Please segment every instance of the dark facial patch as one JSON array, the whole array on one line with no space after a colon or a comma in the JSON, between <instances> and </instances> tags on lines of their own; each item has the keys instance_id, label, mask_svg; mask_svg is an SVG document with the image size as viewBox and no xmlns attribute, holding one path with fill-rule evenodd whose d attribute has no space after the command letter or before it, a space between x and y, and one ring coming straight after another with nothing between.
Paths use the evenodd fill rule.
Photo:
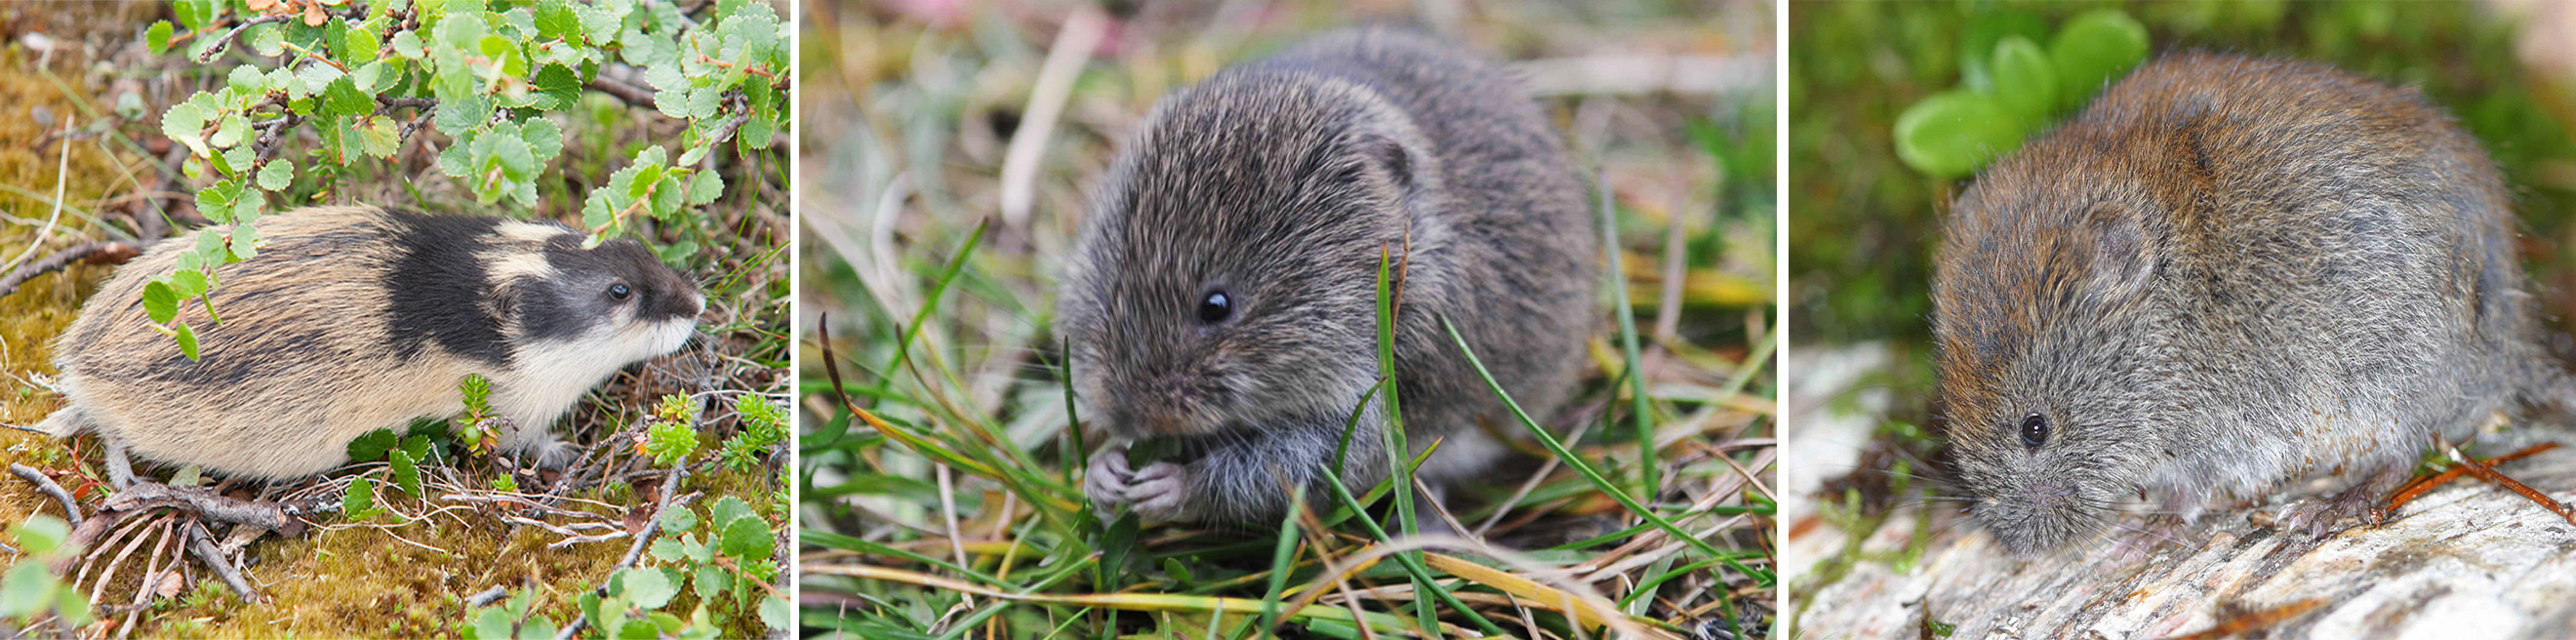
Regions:
<instances>
[{"instance_id":1,"label":"dark facial patch","mask_svg":"<svg viewBox=\"0 0 2576 640\"><path fill-rule=\"evenodd\" d=\"M549 240L544 251L546 261L556 275L555 281L536 286L546 293L525 299L518 313L527 337L538 339L558 339L572 337L630 305L636 310L633 316L637 322L656 323L678 318L693 318L700 313L695 284L666 267L639 242L629 239L611 240L589 250L581 249L579 235L569 233Z\"/></svg>"},{"instance_id":2,"label":"dark facial patch","mask_svg":"<svg viewBox=\"0 0 2576 640\"><path fill-rule=\"evenodd\" d=\"M383 280L391 301L388 345L397 356L407 360L417 357L425 345L433 344L452 353L503 368L509 364L512 348L505 342L500 319L487 313L483 301L491 292L487 270L478 254L502 218L464 215L426 215L388 210L392 247L398 257Z\"/></svg>"}]
</instances>

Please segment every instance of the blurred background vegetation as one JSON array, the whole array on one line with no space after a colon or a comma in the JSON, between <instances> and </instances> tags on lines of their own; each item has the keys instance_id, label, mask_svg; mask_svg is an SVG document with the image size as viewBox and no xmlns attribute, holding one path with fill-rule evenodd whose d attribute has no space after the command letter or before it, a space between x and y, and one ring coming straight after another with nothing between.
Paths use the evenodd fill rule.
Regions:
<instances>
[{"instance_id":1,"label":"blurred background vegetation","mask_svg":"<svg viewBox=\"0 0 2576 640\"><path fill-rule=\"evenodd\" d=\"M2551 315L2563 325L2576 311L2576 228L2568 225L2576 203L2576 64L2566 35L2576 32L2569 10L2542 2L2319 2L2189 0L2177 2L2055 2L1789 3L1789 178L1792 333L1800 350L1884 340L1896 366L1885 381L1899 392L1894 407L1899 417L1918 420L1931 391L1928 333L1930 259L1939 239L1939 218L1968 181L1931 178L1901 164L1890 141L1894 119L1917 100L1960 85L1962 53L1974 22L2000 14L2023 14L2055 28L2072 16L2102 8L2121 8L2148 28L2152 53L2199 49L2320 61L2394 84L2419 88L2484 143L2514 189L2524 226L2527 263Z\"/></svg>"},{"instance_id":2,"label":"blurred background vegetation","mask_svg":"<svg viewBox=\"0 0 2576 640\"><path fill-rule=\"evenodd\" d=\"M1773 15L1769 1L1564 3L1535 1L913 2L807 3L804 46L802 303L804 566L824 574L803 583L806 630L866 638L975 631L993 637L1236 637L1247 618L1209 615L1213 596L1263 598L1278 534L1162 526L1116 531L1080 512L1083 448L1107 440L1096 427L1071 436L1049 328L1058 275L1095 182L1154 101L1234 63L1256 59L1324 28L1363 22L1412 23L1515 65L1556 121L1579 171L1605 177L1616 204L1621 253L1641 340L1665 491L1646 502L1723 552L1713 558L1651 530L1562 466L1517 499L1508 495L1533 469L1497 479L1482 508L1457 514L1472 529L1489 517L1493 539L1588 573L1587 583L1666 634L1760 623L1771 599L1768 529L1775 332ZM1605 289L1591 367L1569 415L1626 417L1629 404L1611 378L1627 367ZM1616 419L1567 444L1613 479L1639 477L1636 429ZM1349 601L1373 614L1413 610L1406 574L1380 565L1324 603ZM1305 530L1290 585L1320 574L1313 554L1348 555L1372 540L1347 521L1327 532ZM1442 585L1490 615L1509 611L1493 592L1440 573ZM1514 634L1568 636L1562 619L1538 610L1539 629L1525 630L1516 613L1494 618ZM1286 637L1359 637L1327 620L1297 619ZM1018 594L989 599L936 580Z\"/></svg>"}]
</instances>

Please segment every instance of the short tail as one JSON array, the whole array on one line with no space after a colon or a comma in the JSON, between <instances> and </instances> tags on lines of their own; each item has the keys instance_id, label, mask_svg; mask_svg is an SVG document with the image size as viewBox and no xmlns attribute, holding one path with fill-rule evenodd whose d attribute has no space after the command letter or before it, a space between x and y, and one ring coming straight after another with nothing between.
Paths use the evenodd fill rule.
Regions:
<instances>
[{"instance_id":1,"label":"short tail","mask_svg":"<svg viewBox=\"0 0 2576 640\"><path fill-rule=\"evenodd\" d=\"M57 438L67 438L87 430L92 424L87 410L77 405L71 405L58 410L36 425L23 427L11 425L11 428L45 434Z\"/></svg>"}]
</instances>

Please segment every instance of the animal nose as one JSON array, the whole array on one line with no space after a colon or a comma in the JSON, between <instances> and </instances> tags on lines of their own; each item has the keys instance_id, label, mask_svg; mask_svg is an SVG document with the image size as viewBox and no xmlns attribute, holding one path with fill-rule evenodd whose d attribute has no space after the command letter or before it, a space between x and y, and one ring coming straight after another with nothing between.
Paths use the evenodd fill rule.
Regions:
<instances>
[{"instance_id":1,"label":"animal nose","mask_svg":"<svg viewBox=\"0 0 2576 640\"><path fill-rule=\"evenodd\" d=\"M2070 486L2031 485L2024 493L2029 503L2035 508L2043 510L2055 509L2060 504L2070 500L2075 494L2075 488Z\"/></svg>"},{"instance_id":2,"label":"animal nose","mask_svg":"<svg viewBox=\"0 0 2576 640\"><path fill-rule=\"evenodd\" d=\"M704 313L705 303L703 294L692 294L684 295L672 295L663 297L653 309L658 315L675 318L695 318Z\"/></svg>"}]
</instances>

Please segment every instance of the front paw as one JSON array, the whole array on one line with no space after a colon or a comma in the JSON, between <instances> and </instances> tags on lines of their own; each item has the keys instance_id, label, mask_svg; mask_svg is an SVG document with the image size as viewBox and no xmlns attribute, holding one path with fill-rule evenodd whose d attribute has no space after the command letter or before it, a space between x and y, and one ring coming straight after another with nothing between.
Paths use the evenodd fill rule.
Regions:
<instances>
[{"instance_id":1,"label":"front paw","mask_svg":"<svg viewBox=\"0 0 2576 640\"><path fill-rule=\"evenodd\" d=\"M1085 495L1092 500L1095 513L1105 521L1113 520L1122 506L1131 509L1146 523L1170 522L1188 519L1184 508L1190 470L1185 466L1159 461L1140 470L1132 470L1126 459L1127 445L1122 443L1106 447L1092 456L1083 484Z\"/></svg>"},{"instance_id":2,"label":"front paw","mask_svg":"<svg viewBox=\"0 0 2576 640\"><path fill-rule=\"evenodd\" d=\"M1084 476L1083 488L1086 495L1093 503L1095 513L1105 522L1113 520L1119 509L1127 504L1126 489L1132 482L1133 473L1126 461L1127 444L1117 443L1103 448L1092 456Z\"/></svg>"},{"instance_id":3,"label":"front paw","mask_svg":"<svg viewBox=\"0 0 2576 640\"><path fill-rule=\"evenodd\" d=\"M1190 471L1188 467L1167 462L1156 462L1133 474L1132 481L1126 488L1126 496L1132 508L1145 523L1171 522L1191 519L1184 509Z\"/></svg>"}]
</instances>

